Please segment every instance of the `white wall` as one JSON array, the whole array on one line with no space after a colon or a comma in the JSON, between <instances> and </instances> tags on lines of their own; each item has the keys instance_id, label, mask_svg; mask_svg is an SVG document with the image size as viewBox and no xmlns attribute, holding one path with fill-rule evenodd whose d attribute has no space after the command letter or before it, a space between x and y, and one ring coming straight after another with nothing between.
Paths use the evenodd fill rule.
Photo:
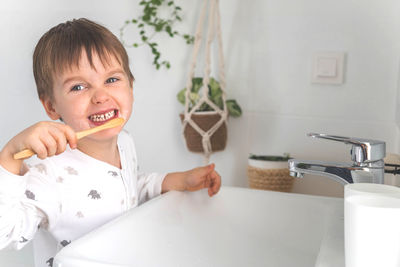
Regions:
<instances>
[{"instance_id":1,"label":"white wall","mask_svg":"<svg viewBox=\"0 0 400 267\"><path fill-rule=\"evenodd\" d=\"M226 151L216 153L211 159L216 162L226 184L246 186L246 161L248 153L277 154L287 152L296 157L338 161L349 160L349 148L342 144L308 139L306 133L317 132L386 140L388 152L398 152L398 131L395 117L398 80L399 48L399 23L398 19L399 1L316 1L311 0L297 1L282 0L278 1L221 1L223 38L225 51L227 84L229 96L237 99L244 109L244 115L239 119L230 119L228 146ZM138 79L137 90L136 116L133 120L135 134L139 138L145 136L153 141L138 144L144 168L149 169L155 165L161 169L180 169L201 164L201 157L185 150L184 142L179 134L180 124L176 115L182 108L176 103L175 95L185 82L190 53L177 41L165 40L166 56L172 60L173 70L154 72L146 65L146 51L130 49ZM339 86L310 84L311 62L314 53L320 51L346 51L345 83ZM329 195L342 195L342 187L330 182L328 186L318 186L315 179L296 180L295 191ZM142 127L151 117L154 125L162 125L162 139L159 131L149 132L147 127ZM152 162L158 156L164 160ZM196 1L196 7L200 7L200 1ZM193 2L183 7L192 7ZM164 147L161 151L156 147Z\"/></svg>"},{"instance_id":2,"label":"white wall","mask_svg":"<svg viewBox=\"0 0 400 267\"><path fill-rule=\"evenodd\" d=\"M240 119L230 119L228 145L224 152L215 153L212 158L223 178L223 185L247 186L246 165L248 153L269 154L281 154L288 151L293 157L339 161L349 160L349 148L342 144L308 139L306 132L321 132L339 135L381 139L387 141L387 152L399 152L397 104L398 92L400 40L399 24L400 4L397 0L368 1L346 0L302 0L298 1L282 0L257 0L250 1L220 0L228 96L237 99L245 112ZM2 83L1 111L0 116L3 125L0 137L0 146L24 128L40 120L47 119L37 99L31 67L31 58L33 49L40 36L52 26L71 18L85 17L102 23L117 35L124 21L138 14L138 0L121 0L117 1L93 0L52 1L46 0L3 0L0 10L0 76ZM136 99L133 116L127 127L135 136L141 168L150 171L172 171L188 169L202 164L202 156L188 152L185 147L178 115L183 109L176 100L176 94L185 84L191 52L191 48L176 38L171 39L161 36L156 38L162 45L163 55L171 61L172 69L156 71L151 64L151 55L146 48L128 49L136 81L134 90ZM310 84L312 55L319 51L344 51L347 55L344 85L336 86ZM340 186L325 179L309 177L303 180L296 180L295 191L316 194L339 195L343 192ZM201 0L179 1L185 11L184 24L178 27L184 31L194 32ZM135 33L127 34L127 38L134 38Z\"/></svg>"},{"instance_id":3,"label":"white wall","mask_svg":"<svg viewBox=\"0 0 400 267\"><path fill-rule=\"evenodd\" d=\"M399 48L399 22L396 16L400 5L394 0L361 2L357 1L330 1L304 0L295 4L291 0L275 1L221 1L222 24L226 64L226 72L229 97L236 98L244 109L244 114L240 119L230 119L228 148L223 152L216 153L211 159L216 162L225 184L243 186L247 184L245 172L247 153L277 154L288 152L297 157L339 160L347 158L347 148L340 144L332 144L308 139L305 135L309 131L382 139L387 142L388 152L398 152L396 118L396 108ZM1 10L2 48L0 54L0 73L3 83L2 112L0 116L5 126L0 137L1 145L25 127L39 120L47 119L36 96L31 68L31 55L38 38L51 26L70 18L85 17L101 22L117 34L125 19L132 18L139 12L135 1L119 1L117 6L110 8L107 1L20 1L6 1ZM183 109L176 100L176 93L185 83L191 50L182 41L161 36L157 38L162 44L163 55L172 62L172 70L155 71L151 63L151 55L146 48L128 49L136 79L135 92L136 100L133 117L127 127L135 135L142 168L146 170L172 171L189 168L202 164L202 156L186 151L177 114ZM338 86L310 84L311 58L316 51L345 51L347 55L345 77L345 84ZM185 31L193 33L201 1L181 2L187 12L184 19L187 24L178 26ZM203 72L199 67L198 74Z\"/></svg>"},{"instance_id":4,"label":"white wall","mask_svg":"<svg viewBox=\"0 0 400 267\"><path fill-rule=\"evenodd\" d=\"M353 136L368 137L387 141L388 151L397 152L396 104L399 56L399 22L396 15L399 10L398 1L393 0L361 2L356 0L328 1L304 0L295 4L290 0L271 1L233 1L221 0L221 9L228 96L237 99L245 113L240 119L230 119L228 147L225 152L217 152L212 157L223 177L224 184L246 186L245 172L248 153L274 154L288 152L297 157L339 160L347 158L347 149L344 145L309 139L304 135L311 131ZM71 18L86 17L100 22L117 34L125 19L133 18L138 12L137 1L118 1L118 5L110 7L108 1L10 1L5 2L1 10L0 25L3 39L0 55L0 73L3 83L3 90L1 119L5 126L0 137L0 146L25 127L39 120L47 119L37 98L31 68L32 51L39 37L50 27ZM183 41L160 36L156 38L162 45L163 56L171 61L173 69L156 71L151 64L151 55L147 48L127 48L136 80L134 114L127 127L135 135L142 169L164 171L182 170L202 164L202 156L188 152L185 147L178 115L183 108L176 100L176 94L185 84L191 50ZM338 86L311 84L310 80L312 55L318 51L345 51L347 55L345 78L345 84ZM201 1L180 2L186 12L184 20L187 24L178 27L186 32L193 32ZM127 31L128 42L135 36ZM202 67L197 74L202 75Z\"/></svg>"}]
</instances>

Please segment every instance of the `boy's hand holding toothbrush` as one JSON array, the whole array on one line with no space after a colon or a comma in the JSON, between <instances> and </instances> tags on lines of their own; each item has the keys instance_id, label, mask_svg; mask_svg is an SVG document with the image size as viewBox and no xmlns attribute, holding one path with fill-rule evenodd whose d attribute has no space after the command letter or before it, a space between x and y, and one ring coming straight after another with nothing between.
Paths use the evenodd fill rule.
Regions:
<instances>
[{"instance_id":1,"label":"boy's hand holding toothbrush","mask_svg":"<svg viewBox=\"0 0 400 267\"><path fill-rule=\"evenodd\" d=\"M14 154L24 149L29 149L35 152L38 156L38 158L43 159L50 156L57 155L65 151L68 142L71 148L76 148L77 142L76 134L73 129L69 126L59 122L43 121L31 126L22 131L8 142L0 153L0 164L12 173L19 175L22 163L22 160L14 158Z\"/></svg>"},{"instance_id":2,"label":"boy's hand holding toothbrush","mask_svg":"<svg viewBox=\"0 0 400 267\"><path fill-rule=\"evenodd\" d=\"M45 121L39 122L29 127L17 135L9 141L0 153L0 165L7 166L7 170L15 174L19 174L22 164L22 160L36 154L41 159L60 154L66 150L67 144L74 150L77 146L78 139L79 139L102 130L112 128L123 124L125 119L119 118L115 118L99 126L79 132L75 132L71 127L65 124L58 122Z\"/></svg>"}]
</instances>

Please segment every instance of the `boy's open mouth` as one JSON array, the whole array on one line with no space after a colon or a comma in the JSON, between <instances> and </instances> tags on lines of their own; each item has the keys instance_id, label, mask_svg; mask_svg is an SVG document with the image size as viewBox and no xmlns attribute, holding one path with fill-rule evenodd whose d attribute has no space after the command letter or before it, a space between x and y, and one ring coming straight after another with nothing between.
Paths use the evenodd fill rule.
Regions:
<instances>
[{"instance_id":1,"label":"boy's open mouth","mask_svg":"<svg viewBox=\"0 0 400 267\"><path fill-rule=\"evenodd\" d=\"M111 119L116 118L118 115L118 110L116 109L101 113L97 113L89 116L88 119L94 123L95 124L102 124L107 121Z\"/></svg>"}]
</instances>

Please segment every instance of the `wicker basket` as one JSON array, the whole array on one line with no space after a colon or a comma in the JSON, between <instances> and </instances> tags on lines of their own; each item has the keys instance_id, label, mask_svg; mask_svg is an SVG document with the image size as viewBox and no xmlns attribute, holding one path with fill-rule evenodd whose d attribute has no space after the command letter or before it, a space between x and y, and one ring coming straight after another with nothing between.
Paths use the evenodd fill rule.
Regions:
<instances>
[{"instance_id":1,"label":"wicker basket","mask_svg":"<svg viewBox=\"0 0 400 267\"><path fill-rule=\"evenodd\" d=\"M289 175L289 171L287 168L279 169L265 169L254 167L249 165L247 170L249 183L250 188L268 190L286 192L291 192L293 186L294 178Z\"/></svg>"},{"instance_id":2,"label":"wicker basket","mask_svg":"<svg viewBox=\"0 0 400 267\"><path fill-rule=\"evenodd\" d=\"M207 131L221 119L221 117L218 113L212 112L200 112L192 114L191 118L202 130ZM187 146L189 151L196 152L203 152L202 139L201 135L188 123L184 130L184 134ZM226 123L223 123L217 130L210 138L211 142L212 151L220 151L225 149L227 141L227 130ZM184 115L180 114L181 121L183 121Z\"/></svg>"}]
</instances>

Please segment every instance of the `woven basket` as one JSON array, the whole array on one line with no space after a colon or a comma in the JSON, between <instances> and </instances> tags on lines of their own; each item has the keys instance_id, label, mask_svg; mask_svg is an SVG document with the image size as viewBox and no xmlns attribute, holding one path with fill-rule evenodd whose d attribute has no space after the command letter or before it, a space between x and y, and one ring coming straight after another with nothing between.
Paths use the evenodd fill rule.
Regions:
<instances>
[{"instance_id":1,"label":"woven basket","mask_svg":"<svg viewBox=\"0 0 400 267\"><path fill-rule=\"evenodd\" d=\"M218 113L212 112L201 112L197 113L193 113L191 117L194 122L204 131L207 131L221 119L221 117ZM186 142L187 147L189 151L196 152L203 152L202 139L201 135L188 123L184 130L184 134ZM226 123L223 123L211 137L210 139L211 143L212 151L220 151L225 149L227 141L227 130ZM184 115L180 113L181 122L184 118Z\"/></svg>"},{"instance_id":2,"label":"woven basket","mask_svg":"<svg viewBox=\"0 0 400 267\"><path fill-rule=\"evenodd\" d=\"M250 188L268 190L286 192L291 192L293 186L294 178L289 175L289 169L265 169L254 167L249 165L247 170L249 183Z\"/></svg>"}]
</instances>

